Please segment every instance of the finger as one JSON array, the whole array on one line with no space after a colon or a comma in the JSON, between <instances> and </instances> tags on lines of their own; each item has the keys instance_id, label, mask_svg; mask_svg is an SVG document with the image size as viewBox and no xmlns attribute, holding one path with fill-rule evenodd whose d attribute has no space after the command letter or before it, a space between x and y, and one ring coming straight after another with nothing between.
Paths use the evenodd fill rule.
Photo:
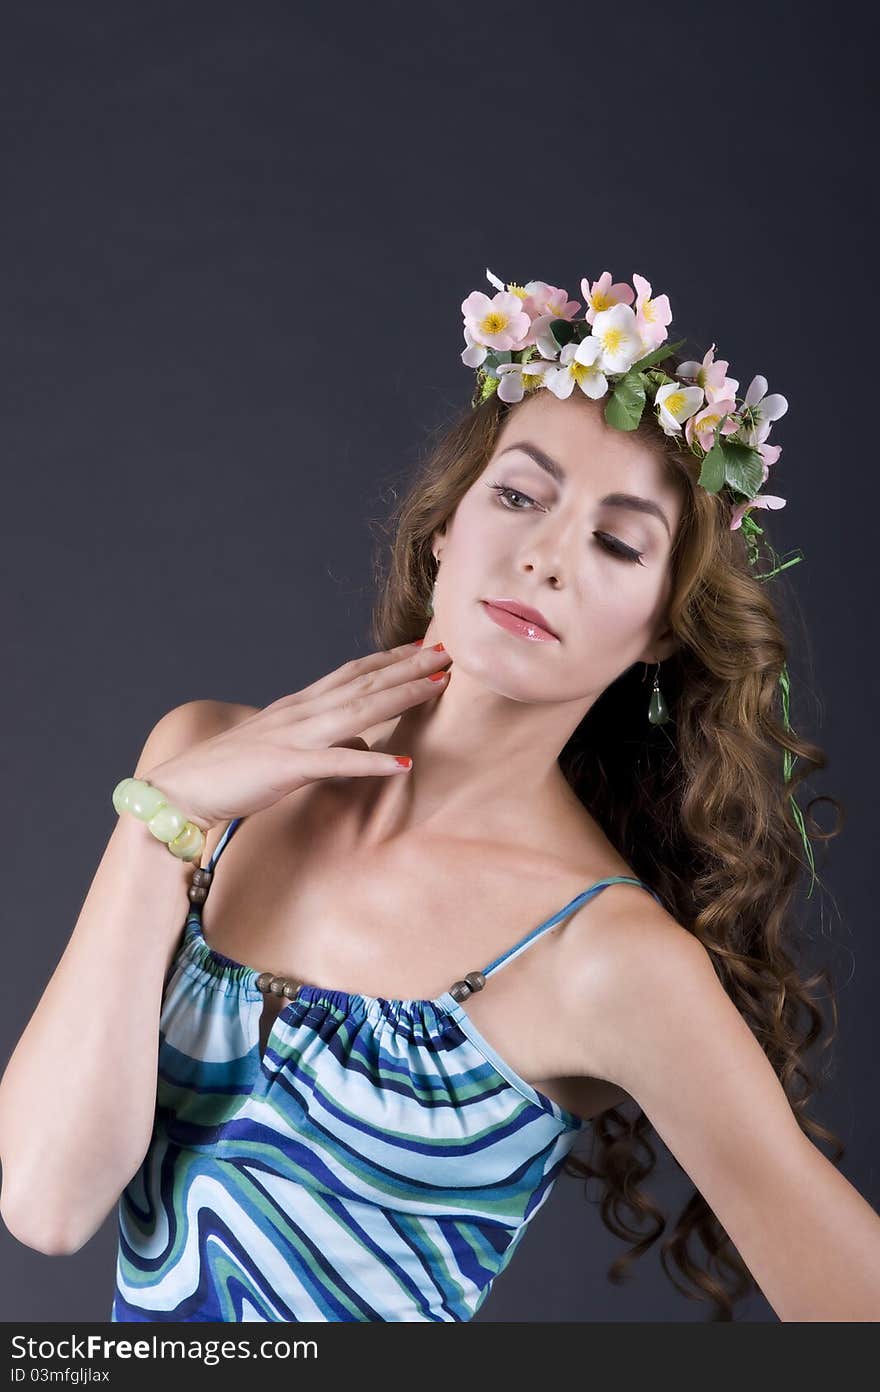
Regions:
<instances>
[{"instance_id":1,"label":"finger","mask_svg":"<svg viewBox=\"0 0 880 1392\"><path fill-rule=\"evenodd\" d=\"M305 750L301 748L289 752L291 767L297 778L310 782L335 777L356 777L385 776L409 771L410 765L401 764L397 759L408 757L368 750L364 751L351 749L344 746L335 745L321 749Z\"/></svg>"},{"instance_id":2,"label":"finger","mask_svg":"<svg viewBox=\"0 0 880 1392\"><path fill-rule=\"evenodd\" d=\"M344 685L362 675L392 667L406 657L418 656L422 649L412 642L398 645L388 650L381 650L351 660L294 693L286 694L271 704L267 709L277 709L286 708L315 698Z\"/></svg>"},{"instance_id":3,"label":"finger","mask_svg":"<svg viewBox=\"0 0 880 1392\"><path fill-rule=\"evenodd\" d=\"M427 673L411 680L347 699L304 717L296 725L297 745L326 747L336 741L346 740L358 730L371 727L398 714L414 705L433 699L447 687L450 673L448 669L432 673Z\"/></svg>"}]
</instances>

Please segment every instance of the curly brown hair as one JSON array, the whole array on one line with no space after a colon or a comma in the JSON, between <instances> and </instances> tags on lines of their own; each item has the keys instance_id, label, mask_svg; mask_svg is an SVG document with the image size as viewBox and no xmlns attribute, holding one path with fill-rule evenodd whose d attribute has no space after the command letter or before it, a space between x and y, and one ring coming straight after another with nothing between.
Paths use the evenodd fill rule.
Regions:
<instances>
[{"instance_id":1,"label":"curly brown hair","mask_svg":"<svg viewBox=\"0 0 880 1392\"><path fill-rule=\"evenodd\" d=\"M792 729L780 684L788 653L778 606L749 564L742 528L731 530L732 501L698 485L699 461L662 431L651 411L644 412L636 437L658 452L684 492L682 513L670 560L669 622L680 643L663 665L662 689L672 719L664 725L648 724L646 678L635 663L599 695L557 759L569 785L637 876L654 888L671 915L704 945L725 988L772 1064L804 1134L832 1143L832 1163L838 1164L846 1149L837 1135L806 1115L817 1082L804 1058L826 1029L816 987L826 985L832 1020L820 1051L826 1052L837 1035L838 1011L828 965L806 976L797 961L807 936L793 903L805 870L806 837L828 841L842 826L823 833L810 816L813 805L824 800L841 810L836 798L813 797L799 828L795 788L828 761L822 749ZM431 543L491 458L501 424L516 407L492 396L445 424L389 518L378 522L381 539L375 562L378 598L371 618L374 643L386 649L421 636L435 572ZM641 1186L656 1163L652 1124L630 1098L592 1118L590 1155L568 1154L562 1170L570 1176L603 1183L600 1212L606 1228L632 1245L609 1267L609 1281L622 1284L630 1264L654 1244L667 1227L663 1214ZM722 1226L696 1187L660 1248L661 1264L672 1284L687 1298L712 1302L711 1320L732 1320L734 1304L757 1285ZM702 1241L702 1254L691 1250L692 1238ZM695 1289L679 1282L672 1265Z\"/></svg>"}]
</instances>

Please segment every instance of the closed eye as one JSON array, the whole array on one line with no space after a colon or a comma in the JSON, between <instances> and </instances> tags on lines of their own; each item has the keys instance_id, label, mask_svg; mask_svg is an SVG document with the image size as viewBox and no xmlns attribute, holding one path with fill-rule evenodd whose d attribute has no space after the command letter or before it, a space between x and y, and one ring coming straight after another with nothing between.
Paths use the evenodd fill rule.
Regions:
<instances>
[{"instance_id":1,"label":"closed eye","mask_svg":"<svg viewBox=\"0 0 880 1392\"><path fill-rule=\"evenodd\" d=\"M642 553L630 547L612 535L598 531L594 533L605 550L621 559L642 564ZM510 496L525 499L527 503L537 505L534 499L520 491L498 483L486 483L488 487L496 493L502 506L510 510L528 510L507 500Z\"/></svg>"}]
</instances>

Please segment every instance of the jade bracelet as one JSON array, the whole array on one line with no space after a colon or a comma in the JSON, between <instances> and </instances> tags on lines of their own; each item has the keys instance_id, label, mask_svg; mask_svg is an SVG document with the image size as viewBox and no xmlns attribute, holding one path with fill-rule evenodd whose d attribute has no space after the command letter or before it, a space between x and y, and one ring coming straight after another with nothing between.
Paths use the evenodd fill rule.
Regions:
<instances>
[{"instance_id":1,"label":"jade bracelet","mask_svg":"<svg viewBox=\"0 0 880 1392\"><path fill-rule=\"evenodd\" d=\"M128 776L118 783L112 794L113 805L118 814L128 812L145 823L154 837L165 844L174 856L186 862L198 858L205 844L205 836L203 830L188 819L179 809L170 804L161 791L145 780Z\"/></svg>"}]
</instances>

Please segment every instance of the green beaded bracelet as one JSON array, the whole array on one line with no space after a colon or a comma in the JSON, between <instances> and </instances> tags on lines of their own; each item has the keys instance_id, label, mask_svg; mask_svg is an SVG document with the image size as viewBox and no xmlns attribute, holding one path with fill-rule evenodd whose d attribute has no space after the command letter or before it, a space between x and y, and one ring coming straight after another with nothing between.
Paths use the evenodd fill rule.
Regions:
<instances>
[{"instance_id":1,"label":"green beaded bracelet","mask_svg":"<svg viewBox=\"0 0 880 1392\"><path fill-rule=\"evenodd\" d=\"M189 861L199 857L205 843L204 832L175 807L170 804L161 792L146 780L128 777L118 783L112 794L113 805L118 814L128 812L145 822L151 833L166 845L168 850L179 859Z\"/></svg>"}]
</instances>

